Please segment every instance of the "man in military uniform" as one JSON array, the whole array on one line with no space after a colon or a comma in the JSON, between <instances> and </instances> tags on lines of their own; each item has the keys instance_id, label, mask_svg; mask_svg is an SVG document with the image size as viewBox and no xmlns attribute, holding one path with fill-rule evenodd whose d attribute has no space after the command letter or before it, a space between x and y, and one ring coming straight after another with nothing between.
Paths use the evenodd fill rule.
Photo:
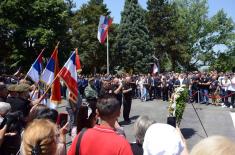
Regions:
<instances>
[{"instance_id":1,"label":"man in military uniform","mask_svg":"<svg viewBox=\"0 0 235 155\"><path fill-rule=\"evenodd\" d=\"M98 94L95 88L94 83L94 78L89 78L88 82L88 86L86 87L84 92L86 99L88 103L96 105L97 100L98 96Z\"/></svg>"},{"instance_id":2,"label":"man in military uniform","mask_svg":"<svg viewBox=\"0 0 235 155\"><path fill-rule=\"evenodd\" d=\"M94 78L89 78L88 86L85 88L85 95L86 99L97 99L98 98L98 94L95 88L94 83Z\"/></svg>"},{"instance_id":3,"label":"man in military uniform","mask_svg":"<svg viewBox=\"0 0 235 155\"><path fill-rule=\"evenodd\" d=\"M24 117L28 117L27 116L29 112L31 107L31 102L27 99L29 99L29 95L30 85L26 84L22 83L24 84L14 85L13 85L8 88L9 92L10 90L11 96L8 97L6 101L8 103L10 103L11 107L11 111L13 112L17 111L21 111L23 113Z\"/></svg>"}]
</instances>

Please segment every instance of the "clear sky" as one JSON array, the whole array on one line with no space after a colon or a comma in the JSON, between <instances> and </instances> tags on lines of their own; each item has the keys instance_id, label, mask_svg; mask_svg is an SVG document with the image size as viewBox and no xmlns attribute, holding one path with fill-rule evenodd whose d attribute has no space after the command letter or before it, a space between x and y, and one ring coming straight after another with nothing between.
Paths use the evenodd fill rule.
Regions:
<instances>
[{"instance_id":1,"label":"clear sky","mask_svg":"<svg viewBox=\"0 0 235 155\"><path fill-rule=\"evenodd\" d=\"M209 17L213 16L218 10L223 9L228 15L228 16L232 17L233 21L235 21L235 0L208 0L209 4ZM115 23L119 23L121 18L121 14L120 14L123 9L125 0L104 0L104 3L108 5L107 6L111 12L111 16L114 17L114 21ZM76 4L76 7L79 8L84 3L86 3L90 0L74 0ZM147 3L146 5L147 0L139 0L140 5L144 8L146 9L147 5Z\"/></svg>"}]
</instances>

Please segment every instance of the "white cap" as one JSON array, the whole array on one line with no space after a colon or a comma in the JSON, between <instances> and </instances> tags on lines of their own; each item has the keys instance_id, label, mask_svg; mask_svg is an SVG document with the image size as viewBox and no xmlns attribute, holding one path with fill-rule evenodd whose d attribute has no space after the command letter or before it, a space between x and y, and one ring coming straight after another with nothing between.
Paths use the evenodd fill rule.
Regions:
<instances>
[{"instance_id":1,"label":"white cap","mask_svg":"<svg viewBox=\"0 0 235 155\"><path fill-rule=\"evenodd\" d=\"M146 132L143 145L144 153L144 155L180 155L184 148L184 143L183 143L180 135L175 128L167 124L156 123L156 124L151 125Z\"/></svg>"}]
</instances>

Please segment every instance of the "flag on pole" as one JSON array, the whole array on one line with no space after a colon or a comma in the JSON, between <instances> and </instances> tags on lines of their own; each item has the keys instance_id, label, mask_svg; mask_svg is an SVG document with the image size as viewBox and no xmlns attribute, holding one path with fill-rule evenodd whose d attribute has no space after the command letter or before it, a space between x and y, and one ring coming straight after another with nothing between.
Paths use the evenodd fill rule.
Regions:
<instances>
[{"instance_id":1,"label":"flag on pole","mask_svg":"<svg viewBox=\"0 0 235 155\"><path fill-rule=\"evenodd\" d=\"M46 66L46 67L42 73L41 77L41 81L45 84L47 85L51 85L53 81L55 76L57 75L55 73L56 63L58 66L57 62L58 64L57 59L58 51L58 47L56 47L53 52L50 59L49 60Z\"/></svg>"},{"instance_id":2,"label":"flag on pole","mask_svg":"<svg viewBox=\"0 0 235 155\"><path fill-rule=\"evenodd\" d=\"M153 72L151 73L156 74L158 71L158 65L157 67L156 63L154 63L153 68Z\"/></svg>"},{"instance_id":3,"label":"flag on pole","mask_svg":"<svg viewBox=\"0 0 235 155\"><path fill-rule=\"evenodd\" d=\"M72 94L74 98L74 100L77 100L78 92L77 77L76 60L76 53L75 50L67 61L64 66L61 70L59 74L60 78L63 80L70 92L70 94Z\"/></svg>"},{"instance_id":4,"label":"flag on pole","mask_svg":"<svg viewBox=\"0 0 235 155\"><path fill-rule=\"evenodd\" d=\"M42 70L42 54L44 50L39 54L39 55L29 70L26 76L30 77L35 83L38 83L40 79L40 77Z\"/></svg>"},{"instance_id":5,"label":"flag on pole","mask_svg":"<svg viewBox=\"0 0 235 155\"><path fill-rule=\"evenodd\" d=\"M76 70L77 72L81 72L82 70L80 60L80 58L78 54L78 49L76 48L75 52L76 50Z\"/></svg>"},{"instance_id":6,"label":"flag on pole","mask_svg":"<svg viewBox=\"0 0 235 155\"><path fill-rule=\"evenodd\" d=\"M99 23L98 28L98 32L97 37L100 43L102 44L104 43L107 36L109 26L110 27L112 23L112 21L113 19L108 16L104 16L102 15L101 14Z\"/></svg>"},{"instance_id":7,"label":"flag on pole","mask_svg":"<svg viewBox=\"0 0 235 155\"><path fill-rule=\"evenodd\" d=\"M48 63L41 76L41 81L47 85L51 85L51 91L50 104L49 102L48 107L53 108L55 108L57 104L59 104L61 101L61 93L60 84L60 80L57 75L59 72L58 54L58 48L57 45L53 52L50 59L49 59Z\"/></svg>"},{"instance_id":8,"label":"flag on pole","mask_svg":"<svg viewBox=\"0 0 235 155\"><path fill-rule=\"evenodd\" d=\"M57 75L57 78L56 76L59 72L59 68L58 57L56 56L55 62L54 77L55 78L56 78L53 83L51 89L50 105L50 107L54 108L56 104L57 105L60 104L61 100L61 92L60 81L60 77L59 79ZM57 52L58 54L58 49Z\"/></svg>"}]
</instances>

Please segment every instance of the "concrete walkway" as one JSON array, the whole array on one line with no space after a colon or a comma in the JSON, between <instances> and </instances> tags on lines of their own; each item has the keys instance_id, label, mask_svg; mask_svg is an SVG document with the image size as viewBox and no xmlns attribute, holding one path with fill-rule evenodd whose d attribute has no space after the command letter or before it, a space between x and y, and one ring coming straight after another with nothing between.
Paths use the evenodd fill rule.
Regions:
<instances>
[{"instance_id":1,"label":"concrete walkway","mask_svg":"<svg viewBox=\"0 0 235 155\"><path fill-rule=\"evenodd\" d=\"M168 104L169 103L158 100L143 102L142 103L139 99L135 99L134 101L133 99L130 117L133 123L126 125L124 124L122 114L121 115L120 119L119 117L119 122L124 128L127 138L130 142L134 142L135 140L133 130L133 125L136 119L140 116L146 115L150 117L152 119L159 123L165 123L167 122L168 108L167 110Z\"/></svg>"}]
</instances>

